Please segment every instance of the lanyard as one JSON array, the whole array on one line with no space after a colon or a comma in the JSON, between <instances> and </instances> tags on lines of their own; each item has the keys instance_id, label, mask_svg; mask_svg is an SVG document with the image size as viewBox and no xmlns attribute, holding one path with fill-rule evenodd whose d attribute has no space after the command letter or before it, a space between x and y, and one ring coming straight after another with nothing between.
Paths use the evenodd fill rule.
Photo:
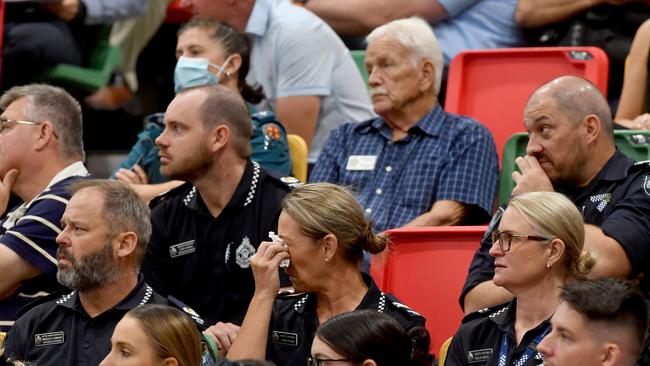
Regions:
<instances>
[{"instance_id":1,"label":"lanyard","mask_svg":"<svg viewBox=\"0 0 650 366\"><path fill-rule=\"evenodd\" d=\"M542 332L535 337L533 341L529 344L524 353L513 365L518 366L524 365L536 350L536 347L549 332L551 328L547 326ZM507 333L503 333L502 342L500 350L499 366L506 366L506 362L508 354L508 337Z\"/></svg>"}]
</instances>

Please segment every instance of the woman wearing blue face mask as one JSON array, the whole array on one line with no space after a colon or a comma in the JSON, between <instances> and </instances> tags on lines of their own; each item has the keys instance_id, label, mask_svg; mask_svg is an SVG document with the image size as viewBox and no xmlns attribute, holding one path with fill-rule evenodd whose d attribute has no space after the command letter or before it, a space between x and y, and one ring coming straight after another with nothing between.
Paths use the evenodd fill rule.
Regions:
<instances>
[{"instance_id":1,"label":"woman wearing blue face mask","mask_svg":"<svg viewBox=\"0 0 650 366\"><path fill-rule=\"evenodd\" d=\"M251 43L246 35L227 25L212 20L196 19L186 24L179 30L176 52L178 59L174 72L175 93L181 92L186 89L199 86L221 84L239 92L251 108L253 129L252 144L253 150L251 158L270 171L285 175L290 174L291 166L285 129L275 118L274 113L267 111L257 111L251 106L261 102L264 98L262 88L248 85L245 80L250 64ZM162 114L158 114L139 135L138 141L127 158L111 177L130 184L146 201L179 184L178 182L169 182L159 172L158 150L154 142L163 129L162 122Z\"/></svg>"}]
</instances>

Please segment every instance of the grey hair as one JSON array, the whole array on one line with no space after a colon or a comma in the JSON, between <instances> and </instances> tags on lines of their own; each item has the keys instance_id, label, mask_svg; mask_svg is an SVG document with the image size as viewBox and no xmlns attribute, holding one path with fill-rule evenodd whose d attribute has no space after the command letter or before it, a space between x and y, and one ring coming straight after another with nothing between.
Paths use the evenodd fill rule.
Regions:
<instances>
[{"instance_id":1,"label":"grey hair","mask_svg":"<svg viewBox=\"0 0 650 366\"><path fill-rule=\"evenodd\" d=\"M123 232L130 231L134 232L137 237L137 245L134 254L135 263L139 267L145 254L152 230L151 226L150 209L145 203L133 190L123 183L116 181L97 179L93 180L87 179L81 179L71 184L67 191L72 195L84 189L95 189L100 192L103 198L102 209L102 217L107 223L111 234L115 235Z\"/></svg>"},{"instance_id":2,"label":"grey hair","mask_svg":"<svg viewBox=\"0 0 650 366\"><path fill-rule=\"evenodd\" d=\"M436 96L439 94L441 84L443 68L443 54L438 40L429 24L421 18L417 17L412 17L395 20L378 27L371 32L366 38L368 44L380 38L394 38L405 47L411 50L412 62L416 68L419 62L426 59L430 60L434 64L435 70L434 92Z\"/></svg>"},{"instance_id":3,"label":"grey hair","mask_svg":"<svg viewBox=\"0 0 650 366\"><path fill-rule=\"evenodd\" d=\"M82 113L80 104L67 92L61 88L45 84L28 84L28 85L12 87L0 97L0 108L5 109L12 103L21 98L27 97L28 103L24 113L28 118L35 122L42 122L47 121L51 122L54 130L60 140L60 151L63 159L69 161L84 160L83 132Z\"/></svg>"}]
</instances>

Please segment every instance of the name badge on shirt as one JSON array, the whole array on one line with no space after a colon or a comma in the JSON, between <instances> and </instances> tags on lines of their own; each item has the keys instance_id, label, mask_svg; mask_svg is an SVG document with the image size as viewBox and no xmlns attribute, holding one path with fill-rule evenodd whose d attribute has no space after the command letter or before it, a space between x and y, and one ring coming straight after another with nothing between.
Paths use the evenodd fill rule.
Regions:
<instances>
[{"instance_id":1,"label":"name badge on shirt","mask_svg":"<svg viewBox=\"0 0 650 366\"><path fill-rule=\"evenodd\" d=\"M185 242L184 242L170 246L169 248L170 258L174 258L196 252L195 240L190 240Z\"/></svg>"},{"instance_id":2,"label":"name badge on shirt","mask_svg":"<svg viewBox=\"0 0 650 366\"><path fill-rule=\"evenodd\" d=\"M346 170L355 171L369 171L374 170L377 159L377 156L371 155L351 155L348 159L347 165L346 166Z\"/></svg>"},{"instance_id":3,"label":"name badge on shirt","mask_svg":"<svg viewBox=\"0 0 650 366\"><path fill-rule=\"evenodd\" d=\"M272 336L272 342L278 344L294 346L298 346L298 334L294 333L285 332L277 331L273 331Z\"/></svg>"},{"instance_id":4,"label":"name badge on shirt","mask_svg":"<svg viewBox=\"0 0 650 366\"><path fill-rule=\"evenodd\" d=\"M39 347L40 346L56 345L64 343L64 331L56 331L58 332L53 332L37 334L34 336L35 342L35 346Z\"/></svg>"},{"instance_id":5,"label":"name badge on shirt","mask_svg":"<svg viewBox=\"0 0 650 366\"><path fill-rule=\"evenodd\" d=\"M486 348L488 349L472 350L467 352L467 362L470 363L485 362L489 360L493 352L491 348Z\"/></svg>"}]
</instances>

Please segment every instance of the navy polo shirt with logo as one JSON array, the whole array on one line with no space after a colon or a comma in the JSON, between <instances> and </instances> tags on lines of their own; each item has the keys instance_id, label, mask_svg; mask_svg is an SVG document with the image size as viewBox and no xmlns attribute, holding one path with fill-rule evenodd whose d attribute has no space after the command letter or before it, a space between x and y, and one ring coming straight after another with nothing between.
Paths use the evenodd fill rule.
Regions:
<instances>
[{"instance_id":1,"label":"navy polo shirt with logo","mask_svg":"<svg viewBox=\"0 0 650 366\"><path fill-rule=\"evenodd\" d=\"M27 362L31 365L48 365L59 366L64 365L97 366L111 350L111 338L114 328L126 312L140 305L149 304L169 305L169 301L155 293L140 275L137 285L119 304L92 319L83 308L76 291L63 295L52 295L36 304L19 317L7 335L5 343L5 354L13 359Z\"/></svg>"},{"instance_id":2,"label":"navy polo shirt with logo","mask_svg":"<svg viewBox=\"0 0 650 366\"><path fill-rule=\"evenodd\" d=\"M650 285L649 276L644 274L650 266L650 161L636 163L617 150L593 180L585 187L555 186L556 191L564 194L576 205L583 215L585 223L600 227L606 235L616 240L624 250L631 264L633 278L640 278L640 286L647 299L650 299ZM492 244L488 230L482 241L479 249L474 256L460 299L461 307L464 302L464 296L478 284L492 279L494 275L494 259L488 252ZM498 220L493 220L489 227L498 226Z\"/></svg>"},{"instance_id":3,"label":"navy polo shirt with logo","mask_svg":"<svg viewBox=\"0 0 650 366\"><path fill-rule=\"evenodd\" d=\"M231 200L215 219L209 211L196 188L188 183L177 188L153 202L152 219L152 235L142 267L146 280L156 291L165 296L172 295L192 307L211 325L220 321L241 324L254 290L254 279L250 268L249 259L262 241L269 241L269 231L276 231L281 201L289 191L289 187L279 179L270 175L256 162L249 161Z\"/></svg>"},{"instance_id":4,"label":"navy polo shirt with logo","mask_svg":"<svg viewBox=\"0 0 650 366\"><path fill-rule=\"evenodd\" d=\"M319 324L318 316L316 312L317 300L315 293L302 293L300 294L284 294L277 297L274 304L270 322L267 344L266 358L280 365L289 366L301 366L306 364L307 358L311 353L311 346ZM362 274L364 281L369 288L356 310L375 310L388 315L396 320L407 332L414 328L421 328L422 332L427 332L425 325L426 320L418 313L402 303L392 295L384 293L378 288L370 276ZM420 345L428 350L429 345Z\"/></svg>"}]
</instances>

